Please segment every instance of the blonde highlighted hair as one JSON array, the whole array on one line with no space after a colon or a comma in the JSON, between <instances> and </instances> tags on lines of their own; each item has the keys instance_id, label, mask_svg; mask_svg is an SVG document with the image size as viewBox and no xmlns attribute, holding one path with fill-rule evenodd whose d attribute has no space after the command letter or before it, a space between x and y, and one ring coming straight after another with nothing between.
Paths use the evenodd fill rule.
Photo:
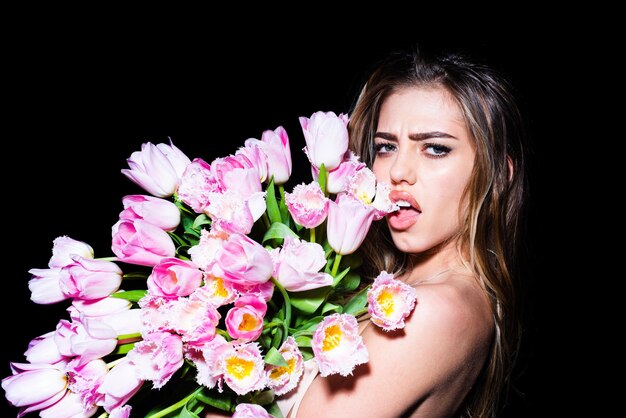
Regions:
<instances>
[{"instance_id":1,"label":"blonde highlighted hair","mask_svg":"<svg viewBox=\"0 0 626 418\"><path fill-rule=\"evenodd\" d=\"M520 268L520 247L524 230L525 210L524 200L527 187L527 176L525 172L525 125L510 83L494 70L484 65L472 62L462 55L450 53L429 57L417 52L393 53L378 65L367 80L352 110L349 126L352 150L371 168L374 158L374 139L381 107L386 98L398 90L411 87L441 87L447 90L459 106L476 147L476 155L472 176L466 191L469 204L460 234L459 246L469 249L469 266L481 282L490 299L496 331L490 355L478 380L468 395L459 414L468 417L490 417L496 414L506 391L521 335L521 321L519 284ZM401 272L406 270L408 258L393 245L386 223L380 222L373 225L364 244L361 248L371 271L364 271L365 275L374 275L381 270Z\"/></svg>"}]
</instances>

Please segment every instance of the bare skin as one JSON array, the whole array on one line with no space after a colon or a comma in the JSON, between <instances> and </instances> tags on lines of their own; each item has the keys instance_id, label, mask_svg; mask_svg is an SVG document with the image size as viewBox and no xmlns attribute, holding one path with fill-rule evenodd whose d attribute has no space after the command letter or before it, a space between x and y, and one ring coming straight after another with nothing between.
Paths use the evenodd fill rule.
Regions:
<instances>
[{"instance_id":1,"label":"bare skin","mask_svg":"<svg viewBox=\"0 0 626 418\"><path fill-rule=\"evenodd\" d=\"M370 357L368 363L356 368L352 377L333 376L316 378L306 393L297 414L298 418L323 416L360 417L453 417L485 363L493 337L493 319L487 297L478 281L462 262L468 254L459 254L455 238L460 229L460 214L466 205L463 192L470 178L475 154L474 147L458 107L445 90L438 88L412 88L401 90L388 98L382 106L375 140L377 152L373 168L378 179L392 184L392 199L406 202L411 205L388 220L394 243L399 249L412 255L412 266L402 279L417 288L418 303L405 328L395 332L384 332L374 326L367 326L362 335Z\"/></svg>"},{"instance_id":2,"label":"bare skin","mask_svg":"<svg viewBox=\"0 0 626 418\"><path fill-rule=\"evenodd\" d=\"M466 266L468 251L459 252L456 240L461 227L461 216L466 206L464 191L470 179L475 157L474 145L457 105L444 89L432 88L404 88L386 99L381 109L375 141L376 157L372 168L378 179L392 184L392 200L402 203L403 209L387 219L394 243L398 249L412 255L407 273L400 279L416 287L418 303L403 329L387 333L370 324L363 330L362 336L369 353L369 363L356 367L352 376L344 377L336 375L316 378L306 392L298 409L297 418L329 417L450 417L455 415L483 367L493 340L493 317L487 296L478 280Z\"/></svg>"}]
</instances>

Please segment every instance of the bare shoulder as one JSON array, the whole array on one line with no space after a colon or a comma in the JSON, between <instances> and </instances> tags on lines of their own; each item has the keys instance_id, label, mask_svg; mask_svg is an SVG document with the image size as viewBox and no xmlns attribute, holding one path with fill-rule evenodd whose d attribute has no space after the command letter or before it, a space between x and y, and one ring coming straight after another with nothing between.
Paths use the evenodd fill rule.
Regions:
<instances>
[{"instance_id":1,"label":"bare shoulder","mask_svg":"<svg viewBox=\"0 0 626 418\"><path fill-rule=\"evenodd\" d=\"M407 321L406 330L408 337L418 337L424 333L431 334L443 343L449 339L453 340L453 348L462 342L472 345L491 342L493 330L493 316L486 296L475 281L467 275L450 275L443 280L433 283L424 284L416 287L418 302L411 318Z\"/></svg>"},{"instance_id":2,"label":"bare shoulder","mask_svg":"<svg viewBox=\"0 0 626 418\"><path fill-rule=\"evenodd\" d=\"M301 407L305 414L297 416L314 416L315 407L324 404L329 414L342 412L344 416L398 416L412 412L432 416L448 416L452 415L475 381L487 357L493 336L493 322L488 301L482 290L471 278L451 275L436 282L416 286L418 303L401 330L386 332L371 324L361 333L369 353L369 362L357 368L352 377L347 378L330 376L326 378L317 378L305 396ZM394 401L381 403L379 399L389 399Z\"/></svg>"}]
</instances>

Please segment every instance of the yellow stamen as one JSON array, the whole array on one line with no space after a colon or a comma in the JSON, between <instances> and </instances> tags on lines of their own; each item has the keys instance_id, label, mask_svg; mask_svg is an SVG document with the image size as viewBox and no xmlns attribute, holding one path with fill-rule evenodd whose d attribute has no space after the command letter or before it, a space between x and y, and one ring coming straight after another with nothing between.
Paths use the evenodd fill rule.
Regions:
<instances>
[{"instance_id":1,"label":"yellow stamen","mask_svg":"<svg viewBox=\"0 0 626 418\"><path fill-rule=\"evenodd\" d=\"M226 359L226 369L228 373L236 379L241 380L251 374L254 367L254 361L245 360L235 356L233 356Z\"/></svg>"},{"instance_id":2,"label":"yellow stamen","mask_svg":"<svg viewBox=\"0 0 626 418\"><path fill-rule=\"evenodd\" d=\"M329 351L336 348L341 343L342 335L342 331L340 325L331 325L325 329L325 336L323 340L322 351Z\"/></svg>"},{"instance_id":3,"label":"yellow stamen","mask_svg":"<svg viewBox=\"0 0 626 418\"><path fill-rule=\"evenodd\" d=\"M218 297L225 298L228 296L228 292L224 286L224 283L222 278L215 278L212 283L212 288L214 295Z\"/></svg>"},{"instance_id":4,"label":"yellow stamen","mask_svg":"<svg viewBox=\"0 0 626 418\"><path fill-rule=\"evenodd\" d=\"M270 374L270 378L275 380L277 379L284 374L290 374L293 372L295 365L296 362L295 358L290 358L292 359L287 360L287 366L283 366L274 368L271 372Z\"/></svg>"},{"instance_id":5,"label":"yellow stamen","mask_svg":"<svg viewBox=\"0 0 626 418\"><path fill-rule=\"evenodd\" d=\"M377 303L385 314L386 316L390 316L394 311L394 298L392 293L384 289L377 297Z\"/></svg>"},{"instance_id":6,"label":"yellow stamen","mask_svg":"<svg viewBox=\"0 0 626 418\"><path fill-rule=\"evenodd\" d=\"M367 205L371 204L372 203L372 199L369 197L365 191L362 191L357 194L357 195L360 200Z\"/></svg>"},{"instance_id":7,"label":"yellow stamen","mask_svg":"<svg viewBox=\"0 0 626 418\"><path fill-rule=\"evenodd\" d=\"M241 322L239 325L238 329L241 331L251 331L257 329L258 325L258 323L257 318L252 315L244 312L243 317Z\"/></svg>"}]
</instances>

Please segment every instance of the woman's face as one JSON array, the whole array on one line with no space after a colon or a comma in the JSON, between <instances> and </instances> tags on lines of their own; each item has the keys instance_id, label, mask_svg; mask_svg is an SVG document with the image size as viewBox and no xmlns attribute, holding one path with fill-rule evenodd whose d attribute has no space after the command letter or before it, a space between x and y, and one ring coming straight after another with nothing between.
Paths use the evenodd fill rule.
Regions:
<instances>
[{"instance_id":1,"label":"woman's face","mask_svg":"<svg viewBox=\"0 0 626 418\"><path fill-rule=\"evenodd\" d=\"M418 253L426 251L453 237L460 230L460 211L465 209L467 202L463 197L463 193L470 179L475 157L475 148L458 106L447 91L441 87L401 89L387 98L381 107L375 139L375 157L373 169L377 179L391 184L391 199L400 205L400 210L387 216L387 220L394 243L399 250L409 253Z\"/></svg>"}]
</instances>

